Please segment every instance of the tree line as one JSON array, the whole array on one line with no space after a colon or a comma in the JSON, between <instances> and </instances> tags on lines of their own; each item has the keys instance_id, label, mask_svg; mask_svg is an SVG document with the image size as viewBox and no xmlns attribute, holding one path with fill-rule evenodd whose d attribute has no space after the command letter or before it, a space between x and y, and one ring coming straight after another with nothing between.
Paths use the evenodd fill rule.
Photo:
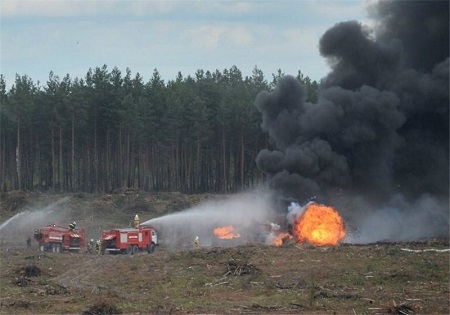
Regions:
<instances>
[{"instance_id":1,"label":"tree line","mask_svg":"<svg viewBox=\"0 0 450 315\"><path fill-rule=\"evenodd\" d=\"M188 193L211 192L230 192L254 186L264 181L264 175L256 167L255 158L259 151L270 146L267 135L261 130L261 115L253 104L256 96L261 90L272 90L284 73L280 70L268 81L261 70L255 67L251 76L244 77L237 67L214 72L199 70L192 76L184 77L180 71L175 79L164 82L156 68L147 83L139 73L133 75L128 67L124 74L115 67L111 70L105 65L87 71L85 77L72 79L68 73L63 79L51 72L45 85L41 86L26 75L16 75L14 85L7 91L4 76L0 74L0 183L3 191L16 190L110 192L131 188L147 191L178 191ZM316 101L318 84L298 71L297 79L305 84L308 101Z\"/></svg>"}]
</instances>

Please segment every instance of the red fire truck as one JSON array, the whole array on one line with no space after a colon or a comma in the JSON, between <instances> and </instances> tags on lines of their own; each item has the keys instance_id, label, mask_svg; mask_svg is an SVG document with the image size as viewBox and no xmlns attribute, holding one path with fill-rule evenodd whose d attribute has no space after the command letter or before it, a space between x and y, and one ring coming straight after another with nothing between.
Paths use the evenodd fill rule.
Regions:
<instances>
[{"instance_id":1,"label":"red fire truck","mask_svg":"<svg viewBox=\"0 0 450 315\"><path fill-rule=\"evenodd\" d=\"M36 230L35 229L34 238L39 244L39 251L50 251L57 252L68 251L79 252L80 250L85 248L85 229L75 229L75 224L72 223L69 227L58 226L54 224L49 225Z\"/></svg>"},{"instance_id":2,"label":"red fire truck","mask_svg":"<svg viewBox=\"0 0 450 315\"><path fill-rule=\"evenodd\" d=\"M149 253L153 252L158 244L156 231L150 227L137 227L135 228L126 228L103 231L101 238L101 251L103 252L128 254L135 254L141 251L146 251Z\"/></svg>"}]
</instances>

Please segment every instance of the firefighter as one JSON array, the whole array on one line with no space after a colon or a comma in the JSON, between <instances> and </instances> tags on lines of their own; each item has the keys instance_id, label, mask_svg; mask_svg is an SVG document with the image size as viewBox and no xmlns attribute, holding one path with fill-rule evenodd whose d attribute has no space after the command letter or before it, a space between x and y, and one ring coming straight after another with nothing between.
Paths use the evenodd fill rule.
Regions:
<instances>
[{"instance_id":1,"label":"firefighter","mask_svg":"<svg viewBox=\"0 0 450 315\"><path fill-rule=\"evenodd\" d=\"M134 228L138 229L136 228L138 228L140 223L140 219L137 213L134 218Z\"/></svg>"},{"instance_id":2,"label":"firefighter","mask_svg":"<svg viewBox=\"0 0 450 315\"><path fill-rule=\"evenodd\" d=\"M195 248L199 248L200 246L199 238L197 235L196 238L194 240L194 246Z\"/></svg>"},{"instance_id":3,"label":"firefighter","mask_svg":"<svg viewBox=\"0 0 450 315\"><path fill-rule=\"evenodd\" d=\"M89 253L92 253L94 249L94 239L92 239L88 242L86 251Z\"/></svg>"},{"instance_id":4,"label":"firefighter","mask_svg":"<svg viewBox=\"0 0 450 315\"><path fill-rule=\"evenodd\" d=\"M69 224L69 228L72 230L75 230L76 224L75 220L74 222Z\"/></svg>"},{"instance_id":5,"label":"firefighter","mask_svg":"<svg viewBox=\"0 0 450 315\"><path fill-rule=\"evenodd\" d=\"M28 237L26 241L26 244L28 248L31 247L31 237Z\"/></svg>"},{"instance_id":6,"label":"firefighter","mask_svg":"<svg viewBox=\"0 0 450 315\"><path fill-rule=\"evenodd\" d=\"M96 245L96 249L98 254L101 255L103 254L103 249L102 242L99 238L99 240L97 240Z\"/></svg>"}]
</instances>

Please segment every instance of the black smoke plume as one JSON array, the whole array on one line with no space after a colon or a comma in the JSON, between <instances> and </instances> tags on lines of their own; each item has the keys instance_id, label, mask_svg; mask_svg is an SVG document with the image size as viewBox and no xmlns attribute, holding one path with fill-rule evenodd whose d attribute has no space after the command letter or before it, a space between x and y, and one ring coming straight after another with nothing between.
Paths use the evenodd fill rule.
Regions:
<instances>
[{"instance_id":1,"label":"black smoke plume","mask_svg":"<svg viewBox=\"0 0 450 315\"><path fill-rule=\"evenodd\" d=\"M262 128L269 133L272 147L261 151L256 160L258 167L266 173L272 188L278 191L286 198L304 203L314 197L338 204L361 223L366 211L371 211L372 222L375 209L383 209L384 213L395 212L411 218L411 212L423 212L418 221L424 225L427 211L432 207L430 228L437 234L448 234L449 182L449 1L380 1L368 10L377 23L372 30L356 21L340 22L324 33L320 41L320 52L328 61L332 71L322 80L317 104L305 102L305 90L295 78L288 76L281 78L276 88L270 92L260 92L255 103L263 118Z\"/></svg>"}]
</instances>

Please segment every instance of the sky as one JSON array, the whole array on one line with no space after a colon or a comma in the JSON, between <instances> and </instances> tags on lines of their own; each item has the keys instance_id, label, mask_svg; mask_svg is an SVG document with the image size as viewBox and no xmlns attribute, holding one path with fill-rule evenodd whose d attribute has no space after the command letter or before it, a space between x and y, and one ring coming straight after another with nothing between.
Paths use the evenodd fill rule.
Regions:
<instances>
[{"instance_id":1,"label":"sky","mask_svg":"<svg viewBox=\"0 0 450 315\"><path fill-rule=\"evenodd\" d=\"M299 70L306 76L318 81L331 71L325 60L319 53L319 40L326 30L343 21L356 20L365 25L371 25L366 9L369 0L333 1L324 0L270 1L228 1L211 0L207 1L93 0L1 0L0 5L0 32L1 38L0 61L0 73L5 77L7 89L11 87L17 75L26 75L41 86L45 86L51 71L62 79L67 73L72 78L84 78L89 69L106 65L111 71L115 66L124 74L128 67L133 76L138 72L147 83L156 68L164 81L174 80L180 71L183 76L194 75L197 70L211 71L228 69L235 65L246 76L250 76L255 67L263 71L265 78L270 81L279 68L285 74L296 75Z\"/></svg>"}]
</instances>

